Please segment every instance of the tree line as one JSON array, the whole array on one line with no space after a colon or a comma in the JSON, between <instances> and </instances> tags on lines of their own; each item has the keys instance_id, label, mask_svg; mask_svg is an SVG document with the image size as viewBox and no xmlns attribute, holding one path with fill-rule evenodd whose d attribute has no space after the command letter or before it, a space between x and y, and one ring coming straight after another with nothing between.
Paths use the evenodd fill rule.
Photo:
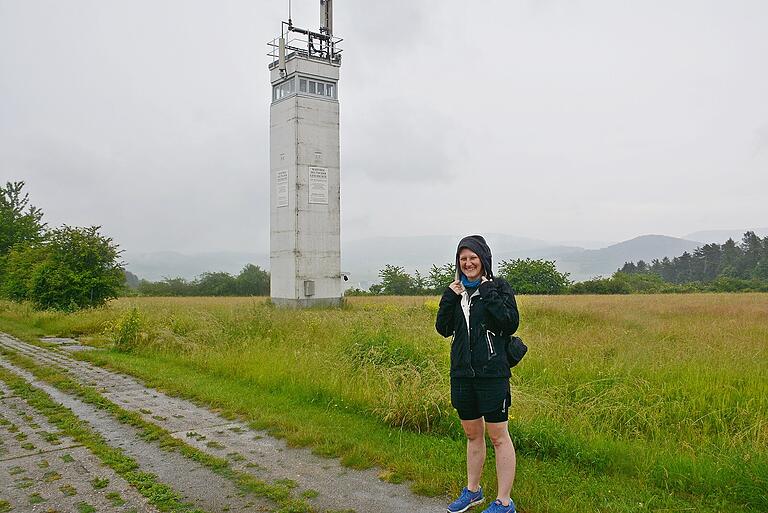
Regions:
<instances>
[{"instance_id":1,"label":"tree line","mask_svg":"<svg viewBox=\"0 0 768 513\"><path fill-rule=\"evenodd\" d=\"M425 276L417 270L412 276L402 266L386 265L379 273L380 282L373 285L367 290L355 289L348 290L345 294L350 296L361 295L437 295L442 294L446 287L455 280L455 264L447 263L441 266L433 265ZM569 279L569 274L558 271L554 261L527 258L503 261L499 264L497 275L507 280L518 294L560 294L567 293L572 283Z\"/></svg>"},{"instance_id":2,"label":"tree line","mask_svg":"<svg viewBox=\"0 0 768 513\"><path fill-rule=\"evenodd\" d=\"M764 292L768 291L768 237L761 238L752 231L747 231L739 244L730 237L724 244L710 243L697 248L692 252L684 252L680 257L655 259L648 263L641 260L637 262L627 262L609 278L599 278L576 284L571 288L573 293L600 293L604 294L642 292L653 293L698 292L732 292L749 291Z\"/></svg>"},{"instance_id":3,"label":"tree line","mask_svg":"<svg viewBox=\"0 0 768 513\"><path fill-rule=\"evenodd\" d=\"M166 278L158 282L142 280L124 270L118 245L110 238L99 233L100 226L76 227L65 225L50 229L44 221L42 210L30 204L29 195L24 192L24 182L18 181L0 186L0 297L16 301L30 301L36 308L69 310L98 306L122 294L157 296L261 296L270 294L270 277L268 272L253 264L246 265L236 277L224 272L208 272L193 280ZM732 238L722 244L707 244L676 257L626 263L611 276L575 283L570 280L568 273L559 272L554 261L527 259L501 261L497 274L507 280L518 294L611 294L710 291L724 292L745 291L768 291L768 237L761 238L749 230L738 244ZM350 289L346 295L440 295L455 278L455 266L451 262L441 266L433 265L425 276L418 271L411 275L401 266L386 265L379 273L380 281L367 290Z\"/></svg>"},{"instance_id":4,"label":"tree line","mask_svg":"<svg viewBox=\"0 0 768 513\"><path fill-rule=\"evenodd\" d=\"M749 280L768 281L768 236L762 239L751 230L743 235L742 241L738 244L731 238L721 245L716 243L706 244L698 248L691 253L685 252L680 257L655 259L648 263L640 259L637 263L628 262L618 271L630 274L654 274L660 276L664 281L678 284L694 282L710 283L721 277Z\"/></svg>"},{"instance_id":5,"label":"tree line","mask_svg":"<svg viewBox=\"0 0 768 513\"><path fill-rule=\"evenodd\" d=\"M204 273L194 280L187 280L181 277L167 278L157 282L134 279L134 285L130 287L134 294L148 296L267 296L270 292L270 274L256 265L247 264L236 277L224 272L208 272Z\"/></svg>"},{"instance_id":6,"label":"tree line","mask_svg":"<svg viewBox=\"0 0 768 513\"><path fill-rule=\"evenodd\" d=\"M555 261L531 259L520 259L500 262L497 274L507 280L517 294L613 294L711 292L768 292L768 237L761 238L751 231L747 231L739 244L731 239L722 244L706 244L689 253L685 252L678 257L626 263L609 277L600 277L580 282L570 281L568 273L558 272ZM433 265L427 275L422 275L418 270L411 276L400 266L387 265L379 273L380 281L366 290L354 289L347 291L347 295L440 295L455 278L455 264L448 263L441 266Z\"/></svg>"},{"instance_id":7,"label":"tree line","mask_svg":"<svg viewBox=\"0 0 768 513\"><path fill-rule=\"evenodd\" d=\"M109 299L115 298L122 289L124 277L119 248L111 238L101 235L99 226L77 227L65 225L50 229L44 221L42 210L30 204L29 195L24 192L24 182L18 181L0 185L0 297L16 301L30 301L36 308L71 310L102 305Z\"/></svg>"}]
</instances>

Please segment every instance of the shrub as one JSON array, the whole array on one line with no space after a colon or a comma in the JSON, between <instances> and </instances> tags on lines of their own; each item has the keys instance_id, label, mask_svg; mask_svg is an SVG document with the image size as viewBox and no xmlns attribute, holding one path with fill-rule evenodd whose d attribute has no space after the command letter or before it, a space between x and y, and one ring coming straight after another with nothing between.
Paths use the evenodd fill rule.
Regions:
<instances>
[{"instance_id":1,"label":"shrub","mask_svg":"<svg viewBox=\"0 0 768 513\"><path fill-rule=\"evenodd\" d=\"M628 294L632 292L631 287L627 281L610 278L597 277L593 279L573 284L570 288L571 294Z\"/></svg>"},{"instance_id":2,"label":"shrub","mask_svg":"<svg viewBox=\"0 0 768 513\"><path fill-rule=\"evenodd\" d=\"M104 305L106 301L117 297L123 285L124 277L122 265L118 262L119 253L118 248L110 238L100 235L96 226L85 228L65 226L48 232L44 243L36 247L36 251L40 258L32 270L29 286L29 298L38 308L71 310Z\"/></svg>"},{"instance_id":3,"label":"shrub","mask_svg":"<svg viewBox=\"0 0 768 513\"><path fill-rule=\"evenodd\" d=\"M560 294L566 292L570 284L569 273L561 273L556 269L555 261L537 260L527 258L508 261L502 261L499 265L499 275L509 282L515 292L519 294Z\"/></svg>"},{"instance_id":4,"label":"shrub","mask_svg":"<svg viewBox=\"0 0 768 513\"><path fill-rule=\"evenodd\" d=\"M134 307L117 320L111 328L111 335L114 341L115 347L118 351L131 352L136 349L141 339L141 331L142 321L138 310Z\"/></svg>"}]
</instances>

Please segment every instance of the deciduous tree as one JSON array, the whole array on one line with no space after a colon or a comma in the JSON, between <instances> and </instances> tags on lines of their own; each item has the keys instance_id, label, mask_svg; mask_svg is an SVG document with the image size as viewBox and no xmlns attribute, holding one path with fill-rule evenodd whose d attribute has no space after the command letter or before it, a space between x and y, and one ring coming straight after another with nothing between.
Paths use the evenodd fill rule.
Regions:
<instances>
[{"instance_id":1,"label":"deciduous tree","mask_svg":"<svg viewBox=\"0 0 768 513\"><path fill-rule=\"evenodd\" d=\"M538 260L527 258L508 261L502 261L499 266L499 275L509 282L515 292L519 294L558 294L566 292L570 282L568 273L561 273L557 269L554 261Z\"/></svg>"}]
</instances>

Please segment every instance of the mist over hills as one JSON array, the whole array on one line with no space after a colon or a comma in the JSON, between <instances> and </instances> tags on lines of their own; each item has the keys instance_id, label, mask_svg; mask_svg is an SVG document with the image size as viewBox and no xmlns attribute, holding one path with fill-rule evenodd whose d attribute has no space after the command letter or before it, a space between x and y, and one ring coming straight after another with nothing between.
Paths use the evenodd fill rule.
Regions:
<instances>
[{"instance_id":1,"label":"mist over hills","mask_svg":"<svg viewBox=\"0 0 768 513\"><path fill-rule=\"evenodd\" d=\"M609 276L627 261L650 260L657 258L680 256L684 251L691 251L703 243L661 235L646 235L598 249L590 249L532 239L490 233L486 238L494 253L494 266L503 260L526 258L554 260L560 272L569 272L572 280L581 281L600 275ZM416 237L376 238L347 242L342 255L344 270L350 273L351 282L359 284L365 288L378 280L378 271L387 264L400 265L412 272L417 269L425 275L433 264L441 265L453 261L455 248L458 237L447 236L443 237L429 237L423 242Z\"/></svg>"},{"instance_id":2,"label":"mist over hills","mask_svg":"<svg viewBox=\"0 0 768 513\"><path fill-rule=\"evenodd\" d=\"M597 250L586 250L570 253L562 254L555 258L559 271L570 272L572 280L581 281L597 276L609 276L626 262L642 260L649 262L654 259L670 258L681 255L685 251L690 252L703 244L700 242L661 235L645 235Z\"/></svg>"},{"instance_id":3,"label":"mist over hills","mask_svg":"<svg viewBox=\"0 0 768 513\"><path fill-rule=\"evenodd\" d=\"M626 262L676 256L710 242L722 243L729 238L739 241L746 229L740 230L716 230L695 232L680 238L663 235L644 235L614 244L594 241L550 242L539 239L503 234L485 234L486 238L494 253L494 263L517 258L527 258L555 260L559 271L570 273L572 280L581 281L597 276L609 276ZM342 242L342 270L350 274L350 285L365 288L378 281L378 271L388 264L402 266L410 272L418 270L425 275L433 264L441 265L452 262L456 243L461 235L436 235L413 237L377 237ZM236 274L249 262L266 269L270 268L268 252L213 252L189 254L168 251L147 253L133 253L128 251L123 255L127 269L141 278L156 281L169 277L182 277L191 280L203 273L221 271ZM753 230L760 236L768 236L768 227Z\"/></svg>"}]
</instances>

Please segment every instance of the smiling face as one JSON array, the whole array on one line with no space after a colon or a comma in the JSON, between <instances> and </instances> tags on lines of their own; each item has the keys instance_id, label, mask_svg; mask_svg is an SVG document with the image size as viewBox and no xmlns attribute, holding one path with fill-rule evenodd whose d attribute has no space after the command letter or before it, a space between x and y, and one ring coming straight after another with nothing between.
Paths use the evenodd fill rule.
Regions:
<instances>
[{"instance_id":1,"label":"smiling face","mask_svg":"<svg viewBox=\"0 0 768 513\"><path fill-rule=\"evenodd\" d=\"M469 281L474 281L480 278L483 274L483 268L482 263L478 255L469 249L467 248L462 248L459 254L459 264L461 272L466 276Z\"/></svg>"}]
</instances>

